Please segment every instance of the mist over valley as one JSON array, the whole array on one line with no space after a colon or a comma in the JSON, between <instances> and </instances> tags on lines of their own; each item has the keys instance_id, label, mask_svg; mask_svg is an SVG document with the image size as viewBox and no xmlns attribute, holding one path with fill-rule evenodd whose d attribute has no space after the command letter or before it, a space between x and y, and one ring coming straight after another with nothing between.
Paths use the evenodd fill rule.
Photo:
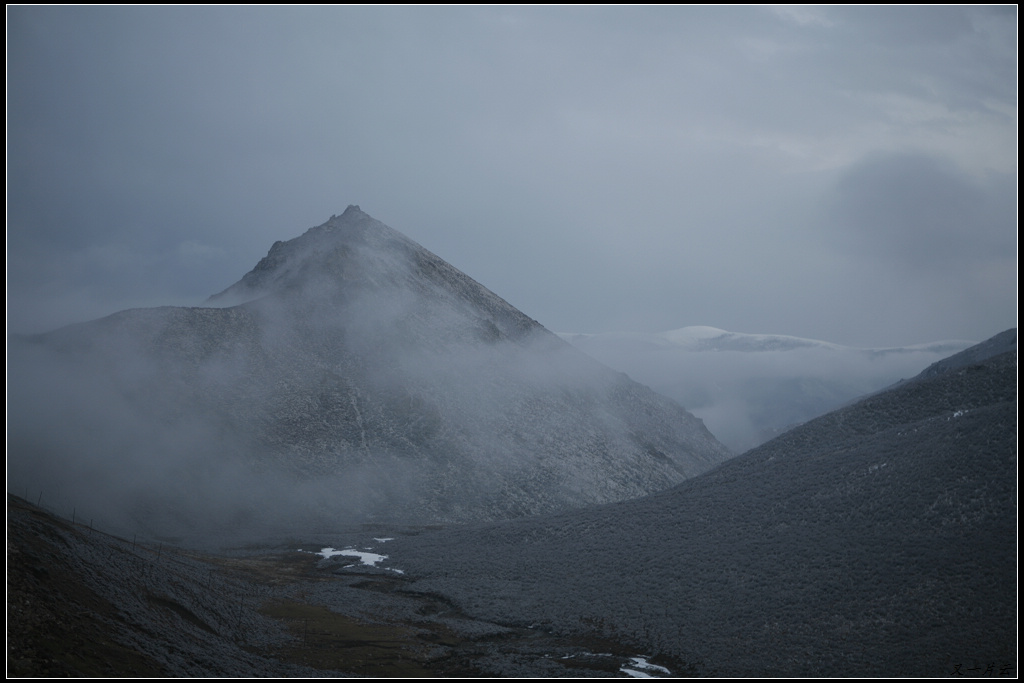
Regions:
<instances>
[{"instance_id":1,"label":"mist over valley","mask_svg":"<svg viewBox=\"0 0 1024 683\"><path fill-rule=\"evenodd\" d=\"M694 326L660 333L612 332L597 334L562 333L561 337L607 365L627 373L632 378L677 401L705 423L715 436L736 454L751 449L793 427L863 396L915 375L938 360L972 346L975 342L957 340L939 341L906 347L856 348L827 342L780 335L734 333L715 328Z\"/></svg>"}]
</instances>

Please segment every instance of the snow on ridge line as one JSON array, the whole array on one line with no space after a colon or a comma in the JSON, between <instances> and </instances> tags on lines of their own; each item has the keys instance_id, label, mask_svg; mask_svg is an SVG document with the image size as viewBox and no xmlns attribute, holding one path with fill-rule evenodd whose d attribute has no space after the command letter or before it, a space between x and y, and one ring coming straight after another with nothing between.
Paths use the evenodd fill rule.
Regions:
<instances>
[{"instance_id":1,"label":"snow on ridge line","mask_svg":"<svg viewBox=\"0 0 1024 683\"><path fill-rule=\"evenodd\" d=\"M637 332L573 333L559 332L555 335L572 344L594 340L638 343L663 348L676 348L681 350L694 352L716 350L715 340L727 343L746 342L750 344L772 345L781 342L803 348L812 347L839 349L854 349L828 342L783 335L735 333L707 326L692 326L668 331L651 333ZM770 347L762 350L778 350L778 348ZM754 348L742 349L748 351L761 350ZM735 348L726 350L740 350Z\"/></svg>"},{"instance_id":2,"label":"snow on ridge line","mask_svg":"<svg viewBox=\"0 0 1024 683\"><path fill-rule=\"evenodd\" d=\"M837 349L849 349L850 347L820 340L805 338L789 335L753 333L738 333L707 326L690 326L659 333L655 335L681 346L707 341L720 339L724 340L753 342L767 344L782 342L793 344L800 347L817 347Z\"/></svg>"},{"instance_id":3,"label":"snow on ridge line","mask_svg":"<svg viewBox=\"0 0 1024 683\"><path fill-rule=\"evenodd\" d=\"M726 330L709 326L688 326L680 328L661 332L656 334L669 338L698 339L713 339L728 334L734 334Z\"/></svg>"},{"instance_id":4,"label":"snow on ridge line","mask_svg":"<svg viewBox=\"0 0 1024 683\"><path fill-rule=\"evenodd\" d=\"M689 326L671 330L651 333L639 332L609 332L587 333L559 332L554 333L565 341L570 342L595 339L640 342L662 347L670 346L692 351L712 350L713 346L707 346L707 342L720 339L724 341L744 341L769 345L773 342L787 342L803 348L824 348L837 350L874 352L915 351L937 353L960 350L978 343L970 340L949 339L902 346L866 347L851 346L820 340L789 335L749 333L737 333L709 326ZM764 350L780 350L775 347Z\"/></svg>"}]
</instances>

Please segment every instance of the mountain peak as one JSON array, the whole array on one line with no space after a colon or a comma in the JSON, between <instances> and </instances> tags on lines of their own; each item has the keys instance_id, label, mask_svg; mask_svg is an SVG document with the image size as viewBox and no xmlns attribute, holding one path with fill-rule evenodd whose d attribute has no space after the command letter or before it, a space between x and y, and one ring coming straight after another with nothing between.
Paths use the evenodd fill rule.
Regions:
<instances>
[{"instance_id":1,"label":"mountain peak","mask_svg":"<svg viewBox=\"0 0 1024 683\"><path fill-rule=\"evenodd\" d=\"M470 313L474 318L482 314L497 328L492 332L503 338L517 339L544 329L539 324L485 287L403 234L368 215L356 205L349 205L341 216L334 215L324 223L291 240L275 242L265 257L236 283L209 298L208 303L219 306L233 306L268 297L286 297L292 302L333 308L359 301L371 307L412 297L421 299L419 315L429 308L446 317L454 310L460 311L456 317Z\"/></svg>"},{"instance_id":2,"label":"mountain peak","mask_svg":"<svg viewBox=\"0 0 1024 683\"><path fill-rule=\"evenodd\" d=\"M309 229L306 233L338 229L347 226L351 226L368 221L372 221L381 226L386 227L361 210L358 205L349 205L341 215L334 214L323 224Z\"/></svg>"},{"instance_id":3,"label":"mountain peak","mask_svg":"<svg viewBox=\"0 0 1024 683\"><path fill-rule=\"evenodd\" d=\"M208 302L221 305L234 305L272 294L283 294L309 290L311 283L321 287L329 283L339 284L343 281L378 280L389 271L394 273L411 254L426 250L405 236L363 212L358 205L349 205L341 215L333 215L323 224L310 228L299 237L274 243L265 257L235 284L209 298Z\"/></svg>"}]
</instances>

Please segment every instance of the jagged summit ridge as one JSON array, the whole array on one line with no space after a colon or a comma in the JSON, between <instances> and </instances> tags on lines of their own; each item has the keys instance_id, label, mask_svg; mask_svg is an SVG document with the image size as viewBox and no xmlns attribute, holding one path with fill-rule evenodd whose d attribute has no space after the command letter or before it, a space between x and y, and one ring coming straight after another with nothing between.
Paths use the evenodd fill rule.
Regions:
<instances>
[{"instance_id":1,"label":"jagged summit ridge","mask_svg":"<svg viewBox=\"0 0 1024 683\"><path fill-rule=\"evenodd\" d=\"M240 280L223 291L210 297L209 302L220 305L236 305L265 296L286 296L327 297L335 302L350 298L356 292L406 289L435 301L447 300L452 304L484 311L492 318L500 333L514 338L544 328L503 299L408 237L363 212L358 205L349 205L343 213L291 240L275 242L266 256Z\"/></svg>"},{"instance_id":2,"label":"jagged summit ridge","mask_svg":"<svg viewBox=\"0 0 1024 683\"><path fill-rule=\"evenodd\" d=\"M345 261L351 249L372 246L379 250L388 250L398 253L407 253L422 249L418 244L365 213L356 205L350 205L340 216L334 215L324 224L310 228L302 235L291 240L275 242L266 256L238 282L221 292L210 297L211 302L236 299L236 303L273 292L286 290L311 269L322 268L332 261ZM352 274L337 272L343 278Z\"/></svg>"}]
</instances>

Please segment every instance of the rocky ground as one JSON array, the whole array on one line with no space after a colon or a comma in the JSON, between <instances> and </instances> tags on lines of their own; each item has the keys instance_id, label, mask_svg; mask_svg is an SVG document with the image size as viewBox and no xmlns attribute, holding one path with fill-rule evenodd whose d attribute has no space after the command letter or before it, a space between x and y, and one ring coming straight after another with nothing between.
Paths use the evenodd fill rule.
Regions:
<instances>
[{"instance_id":1,"label":"rocky ground","mask_svg":"<svg viewBox=\"0 0 1024 683\"><path fill-rule=\"evenodd\" d=\"M415 534L418 530L357 528L321 539L283 540L204 554L160 543L110 536L78 520L62 519L9 493L7 538L8 676L468 676L472 675L627 676L630 670L651 675L690 673L680 662L636 659L637 652L625 645L587 637L564 638L529 624L506 624L470 619L441 596L411 592L409 579L394 570L362 564L358 558L316 555L322 544L344 547L369 541L384 534Z\"/></svg>"}]
</instances>

